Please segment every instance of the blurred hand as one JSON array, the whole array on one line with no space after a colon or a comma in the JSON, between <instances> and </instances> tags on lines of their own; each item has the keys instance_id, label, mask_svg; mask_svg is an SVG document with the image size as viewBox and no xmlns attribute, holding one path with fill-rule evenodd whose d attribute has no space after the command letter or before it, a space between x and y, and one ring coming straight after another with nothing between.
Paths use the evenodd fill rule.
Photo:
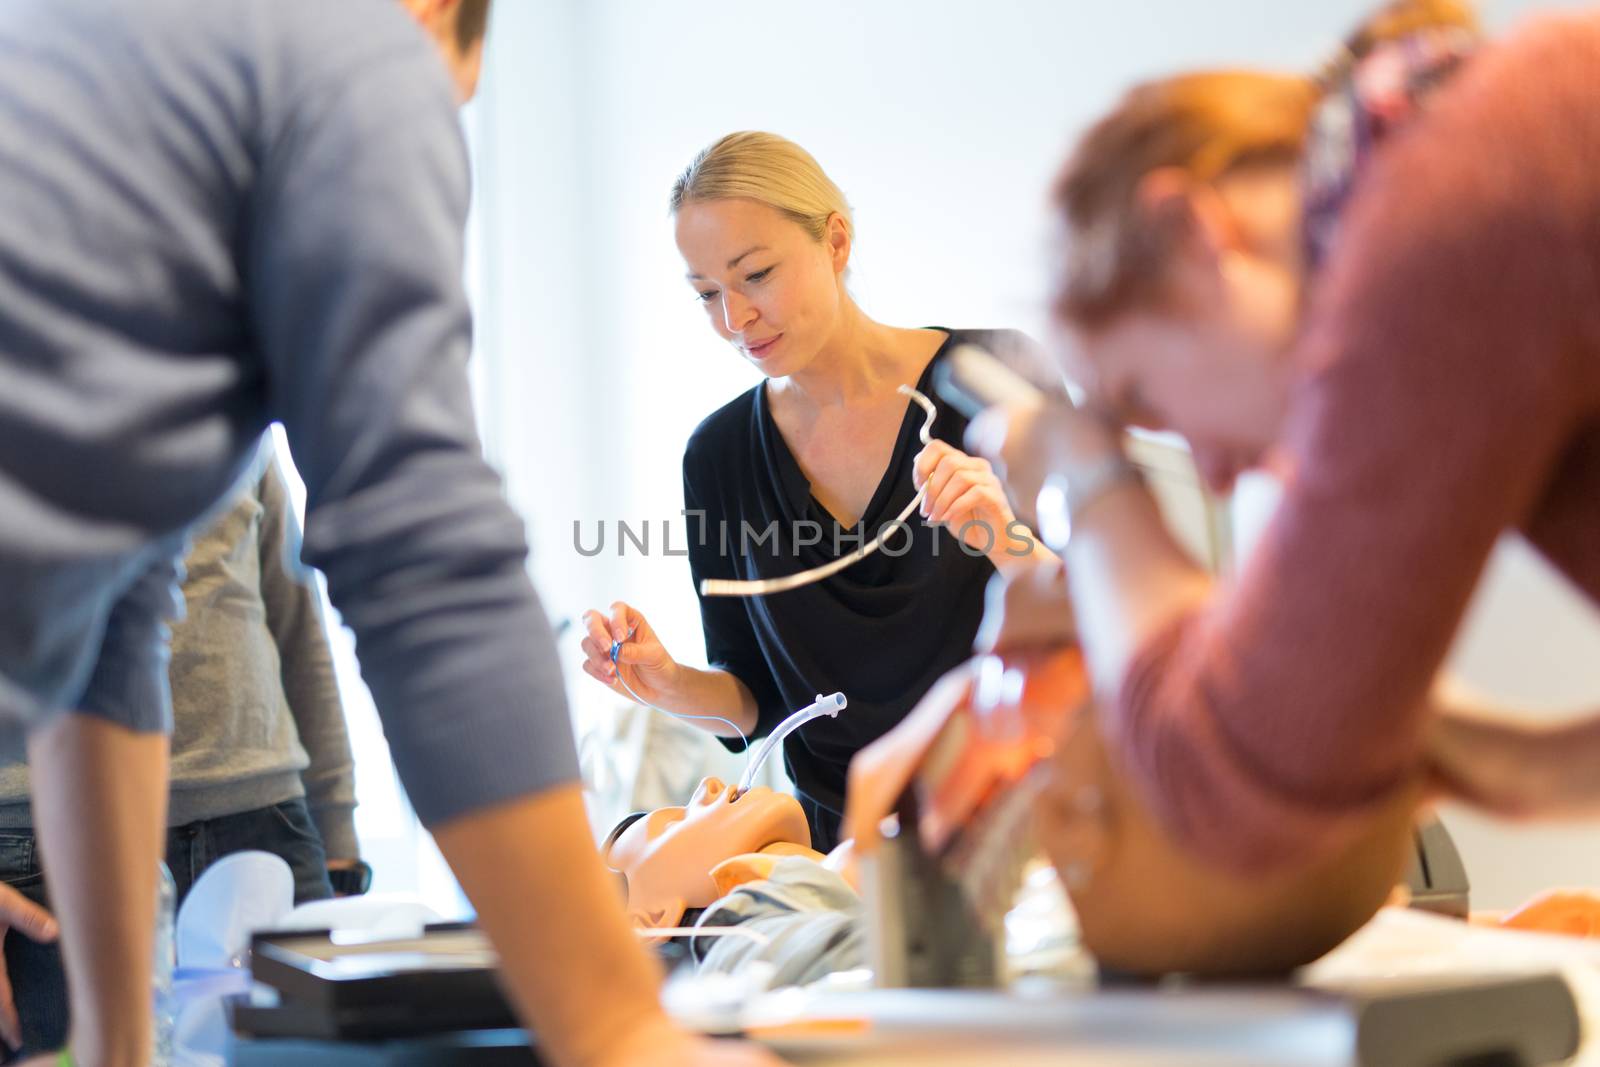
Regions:
<instances>
[{"instance_id":1,"label":"blurred hand","mask_svg":"<svg viewBox=\"0 0 1600 1067\"><path fill-rule=\"evenodd\" d=\"M1052 555L1041 560L993 575L986 589L984 614L975 641L975 648L980 653L1009 651L1022 648L1047 647L1076 643L1077 633L1068 587L1065 565Z\"/></svg>"},{"instance_id":2,"label":"blurred hand","mask_svg":"<svg viewBox=\"0 0 1600 1067\"><path fill-rule=\"evenodd\" d=\"M1573 789L1566 784L1573 778L1569 768L1577 761L1591 770L1578 779L1593 782L1591 753L1579 737L1563 740L1564 731L1526 724L1488 712L1450 709L1437 713L1429 727L1426 756L1433 781L1448 796L1507 818L1530 818L1537 815L1579 814L1593 809L1600 798L1600 782Z\"/></svg>"},{"instance_id":3,"label":"blurred hand","mask_svg":"<svg viewBox=\"0 0 1600 1067\"><path fill-rule=\"evenodd\" d=\"M58 936L58 925L50 913L9 886L0 884L0 946L4 939L19 933L38 943L52 943ZM22 1044L21 1029L9 976L5 969L4 958L0 955L0 1039L14 1051Z\"/></svg>"},{"instance_id":4,"label":"blurred hand","mask_svg":"<svg viewBox=\"0 0 1600 1067\"><path fill-rule=\"evenodd\" d=\"M1016 518L1004 489L989 460L968 455L940 440L932 440L914 459L913 482L919 490L926 486L927 492L920 506L920 514L931 523L945 526L969 548L983 553L999 564L1022 558L1020 553L1032 546L1032 540L1011 539L1011 525Z\"/></svg>"},{"instance_id":5,"label":"blurred hand","mask_svg":"<svg viewBox=\"0 0 1600 1067\"><path fill-rule=\"evenodd\" d=\"M1005 484L1020 519L1037 529L1035 502L1048 474L1072 465L1091 462L1120 450L1120 429L1095 412L1043 400L992 408L982 413L967 426L966 444L974 454L989 459Z\"/></svg>"},{"instance_id":6,"label":"blurred hand","mask_svg":"<svg viewBox=\"0 0 1600 1067\"><path fill-rule=\"evenodd\" d=\"M846 809L840 838L853 839L857 855L869 855L881 839L880 825L896 811L899 799L914 779L929 750L952 715L969 704L973 677L972 662L954 669L934 684L909 714L894 729L855 754L848 769Z\"/></svg>"},{"instance_id":7,"label":"blurred hand","mask_svg":"<svg viewBox=\"0 0 1600 1067\"><path fill-rule=\"evenodd\" d=\"M659 706L670 691L679 666L665 648L642 613L623 602L613 602L607 615L595 610L585 611L581 619L587 633L580 645L586 657L582 666L585 672L620 695L634 700L618 682L618 673L640 700ZM622 641L617 664L611 662L611 646L614 641Z\"/></svg>"}]
</instances>

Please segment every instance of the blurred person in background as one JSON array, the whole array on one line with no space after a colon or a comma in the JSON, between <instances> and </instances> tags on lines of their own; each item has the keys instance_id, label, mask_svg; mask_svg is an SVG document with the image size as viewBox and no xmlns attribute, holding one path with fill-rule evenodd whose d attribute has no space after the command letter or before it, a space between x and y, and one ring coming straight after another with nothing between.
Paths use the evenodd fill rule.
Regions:
<instances>
[{"instance_id":1,"label":"blurred person in background","mask_svg":"<svg viewBox=\"0 0 1600 1067\"><path fill-rule=\"evenodd\" d=\"M1508 813L1591 813L1599 806L1600 718L1552 729L1524 727L1501 711L1468 707L1433 691L1434 678L1491 549L1502 532L1519 530L1586 595L1600 600L1600 170L1600 110L1592 75L1600 66L1600 14L1541 17L1502 41L1479 47L1470 12L1458 4L1413 2L1385 7L1322 81L1235 72L1181 76L1137 87L1083 138L1055 187L1066 243L1054 304L1069 373L1086 387L1088 408L998 410L975 423L969 439L1003 466L1008 486L1066 561L1072 594L1053 609L1083 644L1098 696L1097 723L1114 758L1167 828L1189 851L1234 870L1271 872L1308 864L1351 838L1390 799L1430 774L1463 798ZM1242 469L1267 463L1284 475L1284 498L1259 546L1230 583L1220 588L1177 547L1120 447L1122 425L1170 429L1187 438L1201 472L1220 490Z\"/></svg>"}]
</instances>

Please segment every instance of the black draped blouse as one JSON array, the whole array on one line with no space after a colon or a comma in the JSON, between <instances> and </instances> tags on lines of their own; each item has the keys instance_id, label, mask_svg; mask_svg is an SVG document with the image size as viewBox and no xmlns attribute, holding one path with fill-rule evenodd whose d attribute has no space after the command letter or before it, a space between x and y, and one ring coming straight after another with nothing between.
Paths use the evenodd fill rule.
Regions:
<instances>
[{"instance_id":1,"label":"black draped blouse","mask_svg":"<svg viewBox=\"0 0 1600 1067\"><path fill-rule=\"evenodd\" d=\"M992 563L944 528L927 525L914 510L903 528L890 534L882 549L825 580L784 592L754 598L700 597L708 664L740 678L759 703L758 738L820 694L845 693L849 705L835 719L816 719L789 736L784 745L785 762L810 821L814 847L826 851L837 843L849 761L857 751L899 723L939 677L970 657ZM912 472L925 412L909 401L888 468L856 528L842 527L811 494L808 480L775 424L762 383L704 419L689 441L683 463L690 564L697 594L702 578L753 579L784 576L847 555L893 520L915 495ZM995 346L1030 343L1013 331L950 330L917 385L939 408L932 435L962 449L967 420L933 396L930 383L933 367L963 341ZM740 741L723 739L735 751Z\"/></svg>"}]
</instances>

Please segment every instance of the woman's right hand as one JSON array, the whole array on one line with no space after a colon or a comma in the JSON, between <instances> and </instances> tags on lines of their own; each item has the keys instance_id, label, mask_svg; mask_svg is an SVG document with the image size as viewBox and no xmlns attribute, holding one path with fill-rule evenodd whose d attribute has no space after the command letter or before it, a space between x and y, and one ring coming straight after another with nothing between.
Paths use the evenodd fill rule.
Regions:
<instances>
[{"instance_id":1,"label":"woman's right hand","mask_svg":"<svg viewBox=\"0 0 1600 1067\"><path fill-rule=\"evenodd\" d=\"M626 603L618 601L611 605L609 613L589 609L581 616L587 633L580 645L586 657L583 666L585 672L618 694L638 702L659 706L673 689L679 666L667 651L643 615ZM614 641L622 641L616 665L611 660L611 649Z\"/></svg>"}]
</instances>

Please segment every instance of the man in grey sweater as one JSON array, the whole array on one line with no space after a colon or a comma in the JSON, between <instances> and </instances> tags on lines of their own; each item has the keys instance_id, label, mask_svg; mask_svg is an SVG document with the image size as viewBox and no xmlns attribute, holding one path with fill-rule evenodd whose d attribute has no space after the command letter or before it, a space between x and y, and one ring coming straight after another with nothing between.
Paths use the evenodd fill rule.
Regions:
<instances>
[{"instance_id":1,"label":"man in grey sweater","mask_svg":"<svg viewBox=\"0 0 1600 1067\"><path fill-rule=\"evenodd\" d=\"M298 524L280 471L270 462L261 477L239 494L233 507L200 536L186 559L186 619L173 627L171 671L173 714L167 855L182 899L188 884L242 835L232 830L229 817L272 815L268 827L281 826L281 835L265 831L257 847L280 852L295 871L297 902L330 896L327 867L360 857L354 822L355 788L353 760L318 591L308 577L295 573L299 547Z\"/></svg>"},{"instance_id":2,"label":"man in grey sweater","mask_svg":"<svg viewBox=\"0 0 1600 1067\"><path fill-rule=\"evenodd\" d=\"M588 833L552 630L525 572L526 539L478 445L465 372L471 325L461 280L468 167L441 50L463 72L474 67L482 41L436 45L416 25L467 11L466 0L420 1L417 21L392 0L8 0L0 15L0 403L0 721L27 737L35 813L73 1002L72 1054L84 1067L144 1067L151 1043L149 970L170 719L164 625L178 609L175 567L184 532L231 492L271 420L283 422L308 489L304 558L325 573L332 599L351 628L403 782L498 948L506 987L553 1065L698 1064L750 1059L685 1037L660 1011L657 974L627 926Z\"/></svg>"},{"instance_id":3,"label":"man in grey sweater","mask_svg":"<svg viewBox=\"0 0 1600 1067\"><path fill-rule=\"evenodd\" d=\"M172 628L170 672L174 719L166 855L181 903L200 873L224 855L250 848L270 852L286 860L294 876L296 903L331 896L330 866L341 876L359 862L353 815L355 803L353 762L318 593L293 567L299 548L298 525L277 463L269 460L262 474L237 493L230 508L197 537L185 561L185 617ZM68 1016L66 987L57 950L21 937L5 938L3 977L9 978L11 997L0 981L0 1039L26 1053L58 1048L65 1040ZM23 762L0 767L0 880L48 907L31 818L29 773Z\"/></svg>"},{"instance_id":4,"label":"man in grey sweater","mask_svg":"<svg viewBox=\"0 0 1600 1067\"><path fill-rule=\"evenodd\" d=\"M298 526L277 462L269 460L262 474L236 493L231 507L197 536L185 562L185 618L172 627L170 676L173 708L167 858L182 897L203 868L219 854L205 839L203 824L229 816L278 809L290 834L313 839L320 862L295 868L297 901L331 896L323 854L340 861L358 858L353 761L318 592L294 570L299 548ZM15 830L31 830L30 781L25 763L0 766L0 840L16 839ZM0 859L0 877L9 880L38 873L36 869L12 870Z\"/></svg>"}]
</instances>

